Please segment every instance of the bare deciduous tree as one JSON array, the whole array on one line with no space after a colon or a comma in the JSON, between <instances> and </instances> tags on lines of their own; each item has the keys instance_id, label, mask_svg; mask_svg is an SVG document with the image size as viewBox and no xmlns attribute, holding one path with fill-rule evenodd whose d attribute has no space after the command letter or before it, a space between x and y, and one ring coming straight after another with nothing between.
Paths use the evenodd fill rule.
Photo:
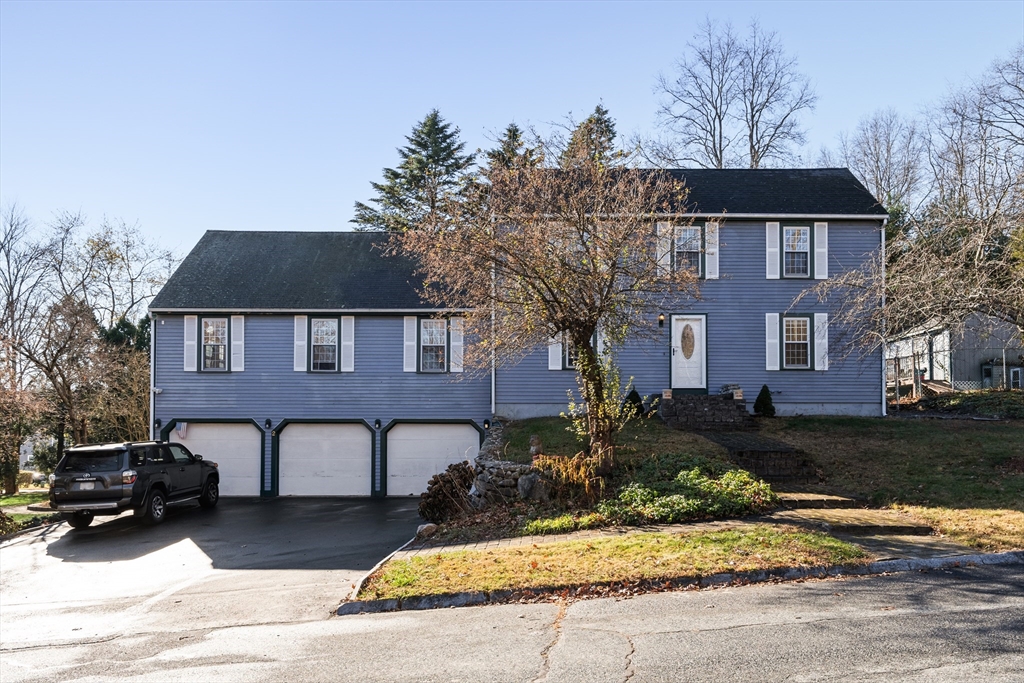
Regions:
<instances>
[{"instance_id":1,"label":"bare deciduous tree","mask_svg":"<svg viewBox=\"0 0 1024 683\"><path fill-rule=\"evenodd\" d=\"M861 120L853 134L840 134L840 159L881 203L890 210L900 206L905 211L911 211L917 208L925 185L924 168L925 139L915 120L901 116L895 109L890 108L877 111Z\"/></svg>"},{"instance_id":2,"label":"bare deciduous tree","mask_svg":"<svg viewBox=\"0 0 1024 683\"><path fill-rule=\"evenodd\" d=\"M993 92L1005 85L1007 62L999 62L978 82L953 91L931 111L927 138L926 203L908 219L908 229L889 241L886 249L899 255L885 267L879 256L863 269L850 271L822 283L814 290L820 298L843 296L840 320L848 329L850 340L871 346L908 333L921 325L943 326L957 333L969 319L1006 323L1016 326L1024 340L1024 147L1007 134L1007 121L1024 119L1024 102L1007 97L994 104Z\"/></svg>"},{"instance_id":3,"label":"bare deciduous tree","mask_svg":"<svg viewBox=\"0 0 1024 683\"><path fill-rule=\"evenodd\" d=\"M658 262L653 245L655 217L680 209L684 193L681 185L665 172L628 168L625 157L584 150L548 149L543 164L505 164L487 169L472 196L445 213L453 218L396 236L396 246L419 261L425 279L425 295L443 307L466 311L465 330L468 340L463 361L469 367L482 368L517 361L527 353L547 346L552 338L565 340L575 352L586 416L591 455L607 471L613 460L615 421L608 404L607 363L600 358L594 341L599 329L610 348L622 343L627 336L651 331L656 311L669 291L697 293L697 279L688 271L671 272Z\"/></svg>"},{"instance_id":4,"label":"bare deciduous tree","mask_svg":"<svg viewBox=\"0 0 1024 683\"><path fill-rule=\"evenodd\" d=\"M765 31L756 21L751 23L746 38L739 38L728 23L721 27L708 19L687 46L687 54L676 63L676 72L672 78L660 76L655 90L664 98L658 113L659 122L668 136L654 146L652 157L661 163L675 165L686 163L713 168L724 168L739 165L755 168L791 159L794 147L805 143L804 132L799 123L800 113L813 109L817 98L807 77L798 72L796 58L786 54L776 33Z\"/></svg>"}]
</instances>

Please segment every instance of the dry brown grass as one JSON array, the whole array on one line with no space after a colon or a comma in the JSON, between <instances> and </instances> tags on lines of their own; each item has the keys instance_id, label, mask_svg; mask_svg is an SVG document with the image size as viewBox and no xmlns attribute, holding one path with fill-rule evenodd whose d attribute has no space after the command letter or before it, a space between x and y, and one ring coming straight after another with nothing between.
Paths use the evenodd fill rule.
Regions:
<instances>
[{"instance_id":1,"label":"dry brown grass","mask_svg":"<svg viewBox=\"0 0 1024 683\"><path fill-rule=\"evenodd\" d=\"M824 566L864 562L868 558L860 548L823 534L783 526L752 525L730 529L675 535L660 533L639 533L613 538L574 541L479 551L444 552L389 562L370 578L359 597L366 599L390 598L475 591L586 586L592 583L671 579L731 572L762 570L798 566Z\"/></svg>"}]
</instances>

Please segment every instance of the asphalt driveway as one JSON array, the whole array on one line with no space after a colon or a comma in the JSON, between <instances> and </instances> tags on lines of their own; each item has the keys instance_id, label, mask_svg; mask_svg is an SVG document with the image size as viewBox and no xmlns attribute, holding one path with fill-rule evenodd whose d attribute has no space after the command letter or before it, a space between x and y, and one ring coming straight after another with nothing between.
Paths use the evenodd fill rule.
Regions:
<instances>
[{"instance_id":1,"label":"asphalt driveway","mask_svg":"<svg viewBox=\"0 0 1024 683\"><path fill-rule=\"evenodd\" d=\"M81 642L163 630L167 627L205 629L231 625L281 623L326 619L361 575L414 534L419 520L416 499L277 498L273 499L222 499L217 509L208 512L195 506L173 508L163 525L147 528L129 513L115 518L101 518L86 530L73 531L64 524L13 539L0 547L0 644L4 649Z\"/></svg>"}]
</instances>

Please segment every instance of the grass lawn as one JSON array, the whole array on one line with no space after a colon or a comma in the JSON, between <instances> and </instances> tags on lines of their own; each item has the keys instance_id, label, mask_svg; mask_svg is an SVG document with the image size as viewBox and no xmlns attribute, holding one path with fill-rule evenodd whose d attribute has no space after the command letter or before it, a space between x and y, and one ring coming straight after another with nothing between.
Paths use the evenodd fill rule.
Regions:
<instances>
[{"instance_id":1,"label":"grass lawn","mask_svg":"<svg viewBox=\"0 0 1024 683\"><path fill-rule=\"evenodd\" d=\"M363 599L391 598L470 591L489 591L506 589L563 588L610 582L670 579L797 566L825 566L866 562L868 558L860 548L823 534L782 526L752 525L731 529L675 535L656 533L638 533L616 538L573 541L494 550L446 552L388 562L368 580L359 597Z\"/></svg>"},{"instance_id":2,"label":"grass lawn","mask_svg":"<svg viewBox=\"0 0 1024 683\"><path fill-rule=\"evenodd\" d=\"M762 432L796 446L811 455L824 472L829 485L839 491L863 497L877 506L893 505L914 513L953 539L984 550L1024 549L1024 422L981 422L966 420L887 419L806 417L763 420Z\"/></svg>"},{"instance_id":3,"label":"grass lawn","mask_svg":"<svg viewBox=\"0 0 1024 683\"><path fill-rule=\"evenodd\" d=\"M667 429L657 417L631 422L617 437L616 457L621 461L628 461L639 457L685 453L713 458L727 456L725 449L694 433ZM545 454L571 456L583 449L584 444L576 440L573 434L566 430L569 421L559 417L549 417L509 422L504 427L503 437L506 442L505 457L516 462L530 463L529 444L531 435L538 435L543 445Z\"/></svg>"},{"instance_id":4,"label":"grass lawn","mask_svg":"<svg viewBox=\"0 0 1024 683\"><path fill-rule=\"evenodd\" d=\"M42 502L48 500L48 490L36 492L27 492L23 491L11 496L5 495L0 495L0 508L19 506Z\"/></svg>"}]
</instances>

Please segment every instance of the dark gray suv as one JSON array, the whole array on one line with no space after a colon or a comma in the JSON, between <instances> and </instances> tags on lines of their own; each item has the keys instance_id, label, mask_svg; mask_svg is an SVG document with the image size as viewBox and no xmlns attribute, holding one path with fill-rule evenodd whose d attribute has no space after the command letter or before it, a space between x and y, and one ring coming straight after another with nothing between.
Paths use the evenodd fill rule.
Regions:
<instances>
[{"instance_id":1,"label":"dark gray suv","mask_svg":"<svg viewBox=\"0 0 1024 683\"><path fill-rule=\"evenodd\" d=\"M163 521L167 506L195 500L204 508L213 508L219 500L219 474L217 465L191 453L182 444L155 442L80 445L66 450L50 479L49 497L51 504L73 528L89 527L95 515L116 515L130 508L147 523L156 524Z\"/></svg>"}]
</instances>

